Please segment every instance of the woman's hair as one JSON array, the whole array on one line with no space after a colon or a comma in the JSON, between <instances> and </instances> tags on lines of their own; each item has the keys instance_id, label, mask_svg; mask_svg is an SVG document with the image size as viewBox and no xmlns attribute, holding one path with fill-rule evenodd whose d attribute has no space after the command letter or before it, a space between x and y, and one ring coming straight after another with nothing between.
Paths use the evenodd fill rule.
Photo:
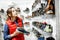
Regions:
<instances>
[{"instance_id":1,"label":"woman's hair","mask_svg":"<svg viewBox=\"0 0 60 40\"><path fill-rule=\"evenodd\" d=\"M7 12L7 16L8 18L7 19L12 17L12 8L13 8L15 7L11 7L7 9L6 14ZM9 16L10 13L11 16Z\"/></svg>"},{"instance_id":2,"label":"woman's hair","mask_svg":"<svg viewBox=\"0 0 60 40\"><path fill-rule=\"evenodd\" d=\"M8 18L6 19L10 18L11 20L12 16L12 8L16 8L15 7L11 7L9 8L8 8L6 12L7 12L7 16ZM20 8L18 8L17 7L16 12L20 12ZM10 16L9 17L9 15L10 15Z\"/></svg>"}]
</instances>

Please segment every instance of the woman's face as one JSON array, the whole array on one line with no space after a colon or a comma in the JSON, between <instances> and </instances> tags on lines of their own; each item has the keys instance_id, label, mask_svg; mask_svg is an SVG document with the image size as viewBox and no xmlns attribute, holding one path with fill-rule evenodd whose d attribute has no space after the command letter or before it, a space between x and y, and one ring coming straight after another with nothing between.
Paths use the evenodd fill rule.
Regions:
<instances>
[{"instance_id":1,"label":"woman's face","mask_svg":"<svg viewBox=\"0 0 60 40\"><path fill-rule=\"evenodd\" d=\"M15 17L17 16L17 13L15 8L12 8L12 16Z\"/></svg>"}]
</instances>

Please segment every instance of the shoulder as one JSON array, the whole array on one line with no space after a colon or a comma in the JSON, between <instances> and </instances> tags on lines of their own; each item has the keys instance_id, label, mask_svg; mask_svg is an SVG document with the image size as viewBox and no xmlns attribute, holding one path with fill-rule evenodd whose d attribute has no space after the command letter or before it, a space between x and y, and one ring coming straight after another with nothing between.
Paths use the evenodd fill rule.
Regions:
<instances>
[{"instance_id":1,"label":"shoulder","mask_svg":"<svg viewBox=\"0 0 60 40\"><path fill-rule=\"evenodd\" d=\"M7 28L9 26L6 24L5 23L4 28Z\"/></svg>"},{"instance_id":2,"label":"shoulder","mask_svg":"<svg viewBox=\"0 0 60 40\"><path fill-rule=\"evenodd\" d=\"M22 18L17 17L17 19L18 21L22 21Z\"/></svg>"},{"instance_id":3,"label":"shoulder","mask_svg":"<svg viewBox=\"0 0 60 40\"><path fill-rule=\"evenodd\" d=\"M11 20L10 19L6 20L5 24L6 23L7 24L11 24Z\"/></svg>"}]
</instances>

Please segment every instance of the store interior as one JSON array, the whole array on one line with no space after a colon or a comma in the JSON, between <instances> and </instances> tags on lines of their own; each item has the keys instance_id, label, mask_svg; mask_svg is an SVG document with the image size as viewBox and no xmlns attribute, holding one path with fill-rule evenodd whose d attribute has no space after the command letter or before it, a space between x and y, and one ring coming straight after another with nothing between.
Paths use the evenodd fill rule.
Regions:
<instances>
[{"instance_id":1,"label":"store interior","mask_svg":"<svg viewBox=\"0 0 60 40\"><path fill-rule=\"evenodd\" d=\"M27 36L28 35L24 35L25 39L26 40L34 40L32 39L37 40L48 40L49 37L52 37L53 40L57 39L56 38L56 19L55 10L54 11L51 7L51 9L47 11L45 11L45 9L47 5L47 1L45 0L27 0L29 1L25 0L10 0L4 1L6 0L0 0L0 5L1 3L0 8L0 40L4 40L3 35L4 30L3 32L4 28L4 26L6 19L7 15L6 17L6 11L9 7L13 7L20 8L20 12L21 11L18 16L19 18L21 16L23 20L24 28L24 29L29 32L31 33ZM55 0L52 2L54 3L55 2ZM55 8L55 6L53 7ZM56 4L54 4L54 5L55 5Z\"/></svg>"}]
</instances>

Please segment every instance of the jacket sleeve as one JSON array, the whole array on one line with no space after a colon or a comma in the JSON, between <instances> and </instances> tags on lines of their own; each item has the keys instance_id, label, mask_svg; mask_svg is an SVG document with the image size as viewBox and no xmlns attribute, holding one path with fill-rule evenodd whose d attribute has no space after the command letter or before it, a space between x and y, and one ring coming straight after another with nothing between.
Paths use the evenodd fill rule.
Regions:
<instances>
[{"instance_id":1,"label":"jacket sleeve","mask_svg":"<svg viewBox=\"0 0 60 40\"><path fill-rule=\"evenodd\" d=\"M8 40L12 37L9 35L9 31L8 26L6 23L4 26L4 40Z\"/></svg>"}]
</instances>

